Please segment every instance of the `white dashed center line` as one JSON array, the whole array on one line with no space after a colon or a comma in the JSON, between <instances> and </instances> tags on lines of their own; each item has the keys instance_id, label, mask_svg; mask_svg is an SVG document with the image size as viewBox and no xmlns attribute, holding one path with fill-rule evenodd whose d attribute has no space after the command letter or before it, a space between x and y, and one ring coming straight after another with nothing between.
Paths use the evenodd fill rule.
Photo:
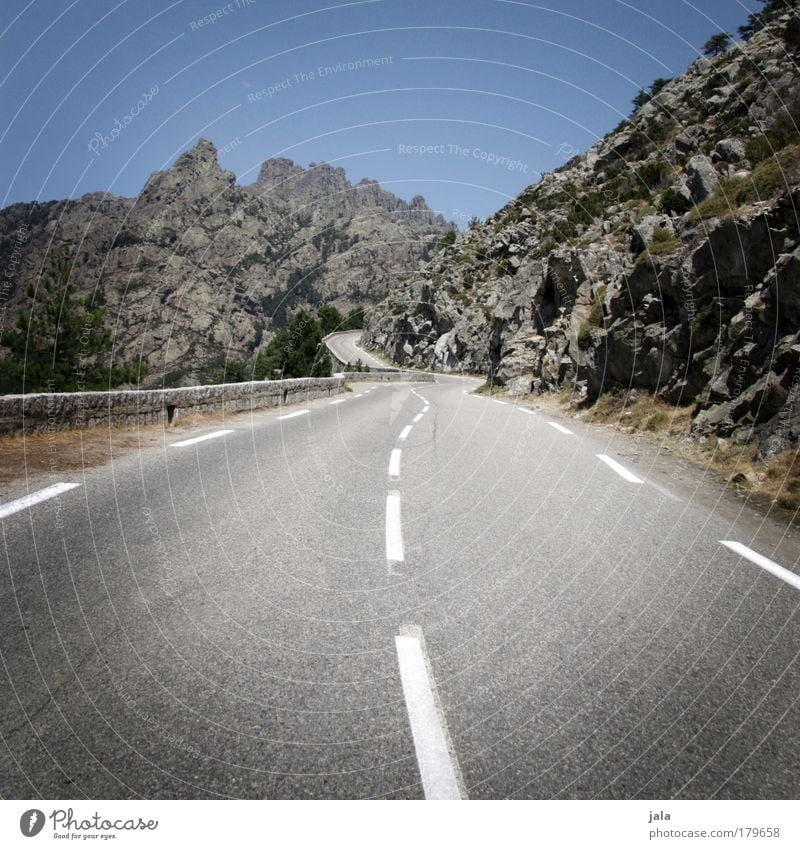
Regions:
<instances>
[{"instance_id":1,"label":"white dashed center line","mask_svg":"<svg viewBox=\"0 0 800 849\"><path fill-rule=\"evenodd\" d=\"M495 402L494 403L502 405L508 405L508 402L496 399L491 399Z\"/></svg>"},{"instance_id":2,"label":"white dashed center line","mask_svg":"<svg viewBox=\"0 0 800 849\"><path fill-rule=\"evenodd\" d=\"M398 479L400 476L401 449L393 449L390 456L389 469L388 473L390 478Z\"/></svg>"},{"instance_id":3,"label":"white dashed center line","mask_svg":"<svg viewBox=\"0 0 800 849\"><path fill-rule=\"evenodd\" d=\"M338 404L343 403L348 399L339 399L328 402L332 405L336 405Z\"/></svg>"},{"instance_id":4,"label":"white dashed center line","mask_svg":"<svg viewBox=\"0 0 800 849\"><path fill-rule=\"evenodd\" d=\"M221 437L234 432L232 431L234 430L228 429L213 432L200 436L176 442L171 444L171 447L185 447L205 441Z\"/></svg>"},{"instance_id":5,"label":"white dashed center line","mask_svg":"<svg viewBox=\"0 0 800 849\"><path fill-rule=\"evenodd\" d=\"M18 512L50 499L81 485L77 483L70 483L60 482L10 502L0 505L0 519L4 518Z\"/></svg>"},{"instance_id":6,"label":"white dashed center line","mask_svg":"<svg viewBox=\"0 0 800 849\"><path fill-rule=\"evenodd\" d=\"M412 425L407 425L401 432L398 438L401 441L405 441L412 429Z\"/></svg>"},{"instance_id":7,"label":"white dashed center line","mask_svg":"<svg viewBox=\"0 0 800 849\"><path fill-rule=\"evenodd\" d=\"M401 504L400 493L396 491L391 491L387 494L386 505L385 536L386 540L386 558L389 564L404 562L404 557L401 524Z\"/></svg>"},{"instance_id":8,"label":"white dashed center line","mask_svg":"<svg viewBox=\"0 0 800 849\"><path fill-rule=\"evenodd\" d=\"M619 463L608 456L603 454L598 454L597 457L626 480L632 483L642 484L643 481Z\"/></svg>"},{"instance_id":9,"label":"white dashed center line","mask_svg":"<svg viewBox=\"0 0 800 849\"><path fill-rule=\"evenodd\" d=\"M423 413L418 413L412 420L413 423L418 423L423 417Z\"/></svg>"},{"instance_id":10,"label":"white dashed center line","mask_svg":"<svg viewBox=\"0 0 800 849\"><path fill-rule=\"evenodd\" d=\"M572 435L573 432L556 422L547 422L547 424L560 432L565 434Z\"/></svg>"},{"instance_id":11,"label":"white dashed center line","mask_svg":"<svg viewBox=\"0 0 800 849\"><path fill-rule=\"evenodd\" d=\"M769 559L759 554L741 543L734 541L720 540L721 544L779 578L796 589L800 591L800 575L788 570Z\"/></svg>"},{"instance_id":12,"label":"white dashed center line","mask_svg":"<svg viewBox=\"0 0 800 849\"><path fill-rule=\"evenodd\" d=\"M454 763L449 747L443 719L437 707L421 642L418 638L401 634L395 638L402 685L424 793L427 800L456 800L463 799Z\"/></svg>"},{"instance_id":13,"label":"white dashed center line","mask_svg":"<svg viewBox=\"0 0 800 849\"><path fill-rule=\"evenodd\" d=\"M288 414L282 415L283 416L278 416L278 420L285 420L290 419L304 415L310 413L310 410L306 409L307 410L302 410Z\"/></svg>"}]
</instances>

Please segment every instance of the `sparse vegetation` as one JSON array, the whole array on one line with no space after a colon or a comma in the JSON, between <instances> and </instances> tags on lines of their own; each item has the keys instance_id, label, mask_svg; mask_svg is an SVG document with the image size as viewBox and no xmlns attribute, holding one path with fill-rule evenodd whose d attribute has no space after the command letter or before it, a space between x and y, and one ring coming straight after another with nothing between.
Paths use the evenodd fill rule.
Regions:
<instances>
[{"instance_id":1,"label":"sparse vegetation","mask_svg":"<svg viewBox=\"0 0 800 849\"><path fill-rule=\"evenodd\" d=\"M601 284L598 288L589 315L582 325L578 334L578 346L584 349L589 347L591 339L591 331L602 326L604 317L603 302L607 288L605 284Z\"/></svg>"},{"instance_id":2,"label":"sparse vegetation","mask_svg":"<svg viewBox=\"0 0 800 849\"><path fill-rule=\"evenodd\" d=\"M775 157L763 162L757 166L749 177L737 177L722 179L715 195L699 204L692 212L692 219L703 220L714 217L732 215L743 205L768 199L789 185L800 179L800 145L791 145L778 153Z\"/></svg>"},{"instance_id":3,"label":"sparse vegetation","mask_svg":"<svg viewBox=\"0 0 800 849\"><path fill-rule=\"evenodd\" d=\"M455 242L457 237L457 233L455 229L451 229L444 234L438 241L437 248L441 249L441 248L453 245Z\"/></svg>"},{"instance_id":4,"label":"sparse vegetation","mask_svg":"<svg viewBox=\"0 0 800 849\"><path fill-rule=\"evenodd\" d=\"M370 372L369 366L365 365L359 357L355 364L348 362L345 366L343 370L346 373L352 373L354 372L359 373Z\"/></svg>"},{"instance_id":5,"label":"sparse vegetation","mask_svg":"<svg viewBox=\"0 0 800 849\"><path fill-rule=\"evenodd\" d=\"M27 294L32 302L31 308L17 313L16 329L3 332L0 340L11 356L0 360L0 391L10 393L61 392L108 390L125 383L137 383L147 372L147 365L105 365L100 358L112 350L112 334L103 330L105 307L95 304L92 295L75 297L74 293L73 264L69 250L65 247L51 254L47 271L38 287L28 285Z\"/></svg>"},{"instance_id":6,"label":"sparse vegetation","mask_svg":"<svg viewBox=\"0 0 800 849\"><path fill-rule=\"evenodd\" d=\"M673 214L682 215L689 211L692 207L691 201L674 188L670 187L664 192L660 196L656 204L659 211L666 214Z\"/></svg>"}]
</instances>

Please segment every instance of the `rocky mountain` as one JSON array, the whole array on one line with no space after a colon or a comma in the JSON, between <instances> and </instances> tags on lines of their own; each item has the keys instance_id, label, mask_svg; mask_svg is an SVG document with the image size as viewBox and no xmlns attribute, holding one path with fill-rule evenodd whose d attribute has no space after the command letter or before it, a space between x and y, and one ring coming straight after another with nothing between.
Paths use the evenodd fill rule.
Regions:
<instances>
[{"instance_id":1,"label":"rocky mountain","mask_svg":"<svg viewBox=\"0 0 800 849\"><path fill-rule=\"evenodd\" d=\"M744 442L756 435L768 453L796 443L800 434L797 387L800 376L800 95L798 2L769 2L762 17L752 16L744 39L716 56L698 59L680 79L657 81L637 99L642 106L612 133L526 190L487 221L472 226L367 316L366 344L404 365L485 374L517 395L574 387L576 403L589 403L607 390L642 388L676 405L694 404L694 430Z\"/></svg>"},{"instance_id":2,"label":"rocky mountain","mask_svg":"<svg viewBox=\"0 0 800 849\"><path fill-rule=\"evenodd\" d=\"M51 247L66 243L73 250L76 266L74 276L79 292L96 294L96 302L107 304L106 318L115 340L115 357L131 362L143 358L149 365L148 385L187 385L209 377L226 358L245 359L298 309L329 303L343 311L379 302L404 275L415 270L450 226L418 197L407 204L368 179L351 185L343 170L323 163L304 169L285 159L265 160L255 184L237 185L235 174L220 167L214 145L203 139L166 171L154 173L135 200L96 193L74 200L43 203L19 203L0 211L0 266L10 270L4 294L7 321L18 309L30 307L26 284L36 281Z\"/></svg>"}]
</instances>

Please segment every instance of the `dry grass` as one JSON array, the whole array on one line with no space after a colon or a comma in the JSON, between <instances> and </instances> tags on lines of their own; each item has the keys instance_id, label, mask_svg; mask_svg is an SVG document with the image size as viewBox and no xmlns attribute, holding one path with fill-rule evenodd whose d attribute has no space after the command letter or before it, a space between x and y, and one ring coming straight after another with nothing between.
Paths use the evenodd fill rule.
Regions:
<instances>
[{"instance_id":1,"label":"dry grass","mask_svg":"<svg viewBox=\"0 0 800 849\"><path fill-rule=\"evenodd\" d=\"M153 427L134 431L129 429L109 430L100 428L94 429L8 437L0 438L0 485L4 486L15 480L23 479L38 473L56 474L105 464L114 457L156 442L162 429Z\"/></svg>"},{"instance_id":2,"label":"dry grass","mask_svg":"<svg viewBox=\"0 0 800 849\"><path fill-rule=\"evenodd\" d=\"M776 507L795 512L800 511L800 450L788 450L768 460L759 459L757 445L737 445L722 439L709 438L704 444L686 439L691 435L692 406L676 407L638 390L632 398L625 390L603 394L583 415L582 419L586 422L613 426L632 434L639 434L657 441L678 446L681 456L701 468L712 471L726 482L728 486L766 508ZM568 387L553 397L560 408L570 407L573 397L572 390ZM791 516L792 521L800 522L800 516Z\"/></svg>"},{"instance_id":3,"label":"dry grass","mask_svg":"<svg viewBox=\"0 0 800 849\"><path fill-rule=\"evenodd\" d=\"M4 487L14 481L23 480L30 476L45 473L53 475L103 465L130 452L162 444L167 433L170 442L189 432L193 426L205 425L222 417L219 413L205 415L197 414L182 416L174 427L167 428L162 424L145 425L134 428L94 428L21 436L0 437L0 487Z\"/></svg>"},{"instance_id":4,"label":"dry grass","mask_svg":"<svg viewBox=\"0 0 800 849\"><path fill-rule=\"evenodd\" d=\"M692 407L676 407L645 393L638 392L633 397L625 391L605 393L585 414L584 419L591 423L617 424L621 429L633 432L646 432L664 434L675 436L687 436L690 430Z\"/></svg>"}]
</instances>

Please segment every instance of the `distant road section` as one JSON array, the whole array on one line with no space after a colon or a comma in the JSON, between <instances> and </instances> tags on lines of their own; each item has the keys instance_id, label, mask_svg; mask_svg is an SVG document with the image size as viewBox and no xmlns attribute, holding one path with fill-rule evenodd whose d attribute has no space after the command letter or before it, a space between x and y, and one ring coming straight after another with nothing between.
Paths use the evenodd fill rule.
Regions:
<instances>
[{"instance_id":1,"label":"distant road section","mask_svg":"<svg viewBox=\"0 0 800 849\"><path fill-rule=\"evenodd\" d=\"M362 333L357 330L330 334L325 340L327 346L334 358L344 364L350 362L354 364L360 359L362 363L372 369L398 370L387 362L381 361L358 346Z\"/></svg>"}]
</instances>

